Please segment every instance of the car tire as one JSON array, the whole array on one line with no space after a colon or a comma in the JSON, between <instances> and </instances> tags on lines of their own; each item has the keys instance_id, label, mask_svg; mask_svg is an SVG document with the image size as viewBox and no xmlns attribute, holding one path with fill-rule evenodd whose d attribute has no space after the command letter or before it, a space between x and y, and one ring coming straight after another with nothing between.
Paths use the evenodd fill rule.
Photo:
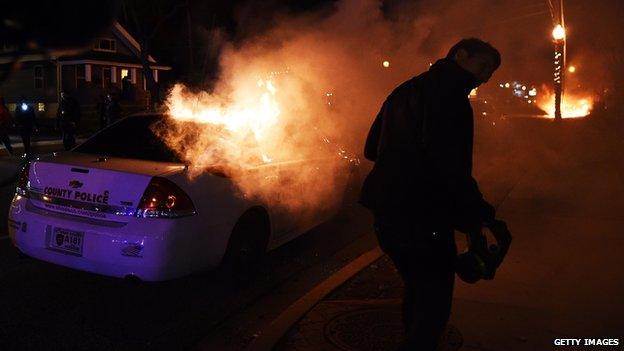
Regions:
<instances>
[{"instance_id":1,"label":"car tire","mask_svg":"<svg viewBox=\"0 0 624 351\"><path fill-rule=\"evenodd\" d=\"M263 209L253 208L244 213L238 220L233 229L222 263L222 267L227 271L233 272L246 275L254 272L258 268L258 264L263 258L267 248L269 233L269 224L268 217Z\"/></svg>"},{"instance_id":2,"label":"car tire","mask_svg":"<svg viewBox=\"0 0 624 351\"><path fill-rule=\"evenodd\" d=\"M20 250L18 249L17 251L17 255L20 260L25 260L30 259L32 258L28 255L24 253Z\"/></svg>"}]
</instances>

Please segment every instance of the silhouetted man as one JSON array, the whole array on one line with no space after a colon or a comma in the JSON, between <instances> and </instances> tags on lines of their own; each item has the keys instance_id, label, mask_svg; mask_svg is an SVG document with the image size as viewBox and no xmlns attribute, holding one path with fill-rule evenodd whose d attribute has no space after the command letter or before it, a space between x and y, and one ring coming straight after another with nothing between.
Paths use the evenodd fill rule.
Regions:
<instances>
[{"instance_id":1,"label":"silhouetted man","mask_svg":"<svg viewBox=\"0 0 624 351\"><path fill-rule=\"evenodd\" d=\"M7 151L9 155L13 155L13 149L10 140L9 133L13 120L13 119L7 107L6 107L4 98L0 96L0 141L4 144Z\"/></svg>"},{"instance_id":2,"label":"silhouetted man","mask_svg":"<svg viewBox=\"0 0 624 351\"><path fill-rule=\"evenodd\" d=\"M36 123L36 117L33 109L27 102L26 97L21 97L16 107L15 114L15 119L19 127L20 134L23 144L26 158L31 156L31 137L33 133L37 130Z\"/></svg>"},{"instance_id":3,"label":"silhouetted man","mask_svg":"<svg viewBox=\"0 0 624 351\"><path fill-rule=\"evenodd\" d=\"M121 116L121 107L116 98L111 94L107 94L106 99L106 103L104 112L104 116L106 125L112 124L119 120Z\"/></svg>"},{"instance_id":4,"label":"silhouetted man","mask_svg":"<svg viewBox=\"0 0 624 351\"><path fill-rule=\"evenodd\" d=\"M57 113L57 125L61 130L63 143L65 150L69 150L75 146L75 136L81 115L79 103L65 91L61 91L61 99Z\"/></svg>"},{"instance_id":5,"label":"silhouetted man","mask_svg":"<svg viewBox=\"0 0 624 351\"><path fill-rule=\"evenodd\" d=\"M98 117L100 124L100 130L105 128L108 124L106 120L106 112L107 98L104 94L100 94L96 105L96 109L98 116Z\"/></svg>"},{"instance_id":6,"label":"silhouetted man","mask_svg":"<svg viewBox=\"0 0 624 351\"><path fill-rule=\"evenodd\" d=\"M365 158L376 162L363 187L360 202L374 212L375 229L381 249L392 259L404 282L405 290L402 313L407 336L401 350L435 350L450 316L457 252L454 236L455 228L467 234L480 232L483 225L494 220L494 208L484 200L472 175L473 116L468 97L470 91L488 80L500 64L500 54L493 46L478 39L464 39L451 48L446 58L440 59L425 72L401 84L386 99L370 130L365 147Z\"/></svg>"}]
</instances>

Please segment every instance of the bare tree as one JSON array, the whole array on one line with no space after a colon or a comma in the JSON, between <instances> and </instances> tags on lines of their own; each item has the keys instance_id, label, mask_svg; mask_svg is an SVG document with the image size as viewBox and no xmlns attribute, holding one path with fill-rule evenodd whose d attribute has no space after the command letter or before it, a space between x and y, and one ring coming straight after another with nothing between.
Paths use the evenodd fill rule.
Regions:
<instances>
[{"instance_id":1,"label":"bare tree","mask_svg":"<svg viewBox=\"0 0 624 351\"><path fill-rule=\"evenodd\" d=\"M126 23L132 23L135 31L134 34L138 41L140 48L135 54L142 65L147 88L150 97L149 108L153 109L156 102L161 100L158 87L151 67L150 54L153 41L159 32L179 13L181 9L188 6L188 2L154 1L124 0L122 3L122 12Z\"/></svg>"}]
</instances>

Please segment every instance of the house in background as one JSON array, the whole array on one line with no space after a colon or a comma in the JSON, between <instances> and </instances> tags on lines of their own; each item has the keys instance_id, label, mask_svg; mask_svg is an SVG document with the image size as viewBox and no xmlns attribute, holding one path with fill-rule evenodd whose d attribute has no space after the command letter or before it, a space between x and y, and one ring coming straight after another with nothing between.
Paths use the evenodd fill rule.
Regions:
<instances>
[{"instance_id":1,"label":"house in background","mask_svg":"<svg viewBox=\"0 0 624 351\"><path fill-rule=\"evenodd\" d=\"M4 97L8 108L13 111L21 96L25 96L40 118L52 118L56 116L61 90L67 91L81 103L84 118L91 115L96 118L96 106L107 93L115 94L119 97L127 112L145 109L149 102L149 97L142 65L137 57L140 51L140 44L116 21L108 32L96 39L90 49L72 56L47 57L40 55L28 55L21 58L21 69L10 74L9 78L0 83L0 96ZM158 64L150 55L150 67L157 83L163 71L169 71L172 67ZM13 59L8 53L0 51L0 64L9 62Z\"/></svg>"}]
</instances>

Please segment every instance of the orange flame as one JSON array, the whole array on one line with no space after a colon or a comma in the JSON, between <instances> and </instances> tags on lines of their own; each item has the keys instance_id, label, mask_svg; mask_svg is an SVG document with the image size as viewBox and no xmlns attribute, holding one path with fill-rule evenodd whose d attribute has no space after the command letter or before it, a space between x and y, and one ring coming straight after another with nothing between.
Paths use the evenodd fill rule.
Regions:
<instances>
[{"instance_id":1,"label":"orange flame","mask_svg":"<svg viewBox=\"0 0 624 351\"><path fill-rule=\"evenodd\" d=\"M577 118L584 117L590 114L594 103L594 98L590 95L585 95L565 92L561 104L561 110L562 118ZM537 104L541 109L547 113L546 118L555 118L555 96L553 89L543 86L537 98Z\"/></svg>"},{"instance_id":2,"label":"orange flame","mask_svg":"<svg viewBox=\"0 0 624 351\"><path fill-rule=\"evenodd\" d=\"M180 84L176 84L170 92L166 102L167 114L176 122L196 122L205 127L197 145L183 145L187 148L183 158L196 165L219 164L227 163L231 165L235 164L240 167L246 167L258 165L258 160L269 163L271 159L269 155L271 132L279 122L280 108L275 98L276 89L272 81L259 79L254 86L250 84L246 90L246 96L232 101L205 92L193 93ZM206 151L201 151L192 146L200 147ZM177 150L181 145L173 145ZM221 131L215 134L215 129Z\"/></svg>"},{"instance_id":3,"label":"orange flame","mask_svg":"<svg viewBox=\"0 0 624 351\"><path fill-rule=\"evenodd\" d=\"M278 88L278 81L270 78L252 79L255 75L242 73L215 92L194 92L179 83L170 90L165 106L169 120L155 128L154 132L185 161L189 164L189 177L194 178L206 173L225 173L243 197L253 199L292 211L297 211L301 218L339 204L336 192L345 182L341 169L345 162L340 160L338 151L318 129L318 120L313 119L300 81L279 80L286 87Z\"/></svg>"}]
</instances>

